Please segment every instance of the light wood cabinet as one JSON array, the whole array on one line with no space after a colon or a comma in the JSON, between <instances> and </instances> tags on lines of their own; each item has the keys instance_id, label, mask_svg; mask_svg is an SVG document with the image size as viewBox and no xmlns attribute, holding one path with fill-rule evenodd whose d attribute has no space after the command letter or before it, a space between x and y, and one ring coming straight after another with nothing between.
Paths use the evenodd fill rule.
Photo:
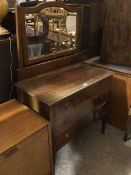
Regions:
<instances>
[{"instance_id":1,"label":"light wood cabinet","mask_svg":"<svg viewBox=\"0 0 131 175\"><path fill-rule=\"evenodd\" d=\"M31 110L30 109L19 102L15 100L10 101L4 104L0 105L0 175L51 175L52 167L51 149L50 134L50 129L49 124L46 120L36 113Z\"/></svg>"},{"instance_id":2,"label":"light wood cabinet","mask_svg":"<svg viewBox=\"0 0 131 175\"><path fill-rule=\"evenodd\" d=\"M109 120L111 124L123 130L125 130L127 126L127 123L129 110L131 103L131 88L130 90L131 84L131 77L124 75L118 74L120 73L116 73L113 75L112 84L112 85L110 97L110 102L109 106L110 110L110 116Z\"/></svg>"},{"instance_id":3,"label":"light wood cabinet","mask_svg":"<svg viewBox=\"0 0 131 175\"><path fill-rule=\"evenodd\" d=\"M109 120L108 121L114 126L125 131L128 129L129 121L130 123L129 118L130 118L128 114L129 114L129 110L131 105L131 69L130 67L116 66L118 65L108 64L103 64L101 61L100 57L96 57L89 60L87 60L84 62L90 65L98 67L103 68L106 70L110 70L114 72L114 73L112 77L112 82L110 90L110 95L108 107L109 116Z\"/></svg>"}]
</instances>

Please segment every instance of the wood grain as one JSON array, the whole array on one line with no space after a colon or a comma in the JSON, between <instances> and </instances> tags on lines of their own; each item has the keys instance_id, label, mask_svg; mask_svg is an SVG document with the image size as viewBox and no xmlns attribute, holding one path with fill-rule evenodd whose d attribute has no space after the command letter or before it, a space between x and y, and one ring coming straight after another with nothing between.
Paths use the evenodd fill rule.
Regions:
<instances>
[{"instance_id":1,"label":"wood grain","mask_svg":"<svg viewBox=\"0 0 131 175\"><path fill-rule=\"evenodd\" d=\"M42 175L40 174L47 175L51 175L50 158L49 152L48 131L47 127L43 129L34 134L33 136L28 138L22 142L17 145L17 146L12 148L12 150L10 149L0 156L0 174L3 175L18 175L16 174L23 175ZM14 149L14 153L13 151Z\"/></svg>"},{"instance_id":2,"label":"wood grain","mask_svg":"<svg viewBox=\"0 0 131 175\"><path fill-rule=\"evenodd\" d=\"M90 65L104 68L106 70L112 70L114 73L112 77L112 83L110 92L108 108L109 114L109 119L108 121L114 126L120 129L125 130L127 126L128 118L128 114L131 103L131 68L124 67L111 64L105 64L99 60L101 59L97 57L98 58L93 58L89 60L88 60L84 62Z\"/></svg>"},{"instance_id":3,"label":"wood grain","mask_svg":"<svg viewBox=\"0 0 131 175\"><path fill-rule=\"evenodd\" d=\"M25 80L17 83L16 86L22 90L26 92L31 96L35 96L38 100L43 102L50 106L51 105L75 93L79 92L79 91L88 87L112 75L112 72L101 69L84 64L80 64L73 66L70 68L63 71L59 72L53 72L49 74L43 75L38 76L31 79Z\"/></svg>"},{"instance_id":4,"label":"wood grain","mask_svg":"<svg viewBox=\"0 0 131 175\"><path fill-rule=\"evenodd\" d=\"M131 1L129 0L105 0L105 18L104 27L103 40L102 44L101 57L102 61L109 63L121 65L126 66L131 66Z\"/></svg>"},{"instance_id":5,"label":"wood grain","mask_svg":"<svg viewBox=\"0 0 131 175\"><path fill-rule=\"evenodd\" d=\"M80 64L73 65L44 74L37 76L33 78L21 81L16 84L17 89L18 99L28 106L32 109L38 112L42 115L46 114L46 116L51 123L52 138L53 144L53 149L54 153L59 148L65 144L77 131L85 125L89 123L90 119L88 115L90 108L92 109L91 112L93 117L95 114L95 119L99 115L99 119L103 117L103 112L97 110L95 109L100 109L104 106L100 106L107 102L108 96L105 95L109 93L110 79L112 75L112 72L90 66L86 64L78 63ZM66 118L72 122L64 128L64 123ZM69 137L66 138L66 132L68 133L69 130ZM89 100L91 101L91 106L88 101Z\"/></svg>"},{"instance_id":6,"label":"wood grain","mask_svg":"<svg viewBox=\"0 0 131 175\"><path fill-rule=\"evenodd\" d=\"M46 126L47 126L48 123L36 113L31 110L22 104L18 102L15 100L13 100L13 101L5 103L1 105L0 106L0 154L7 150L8 149L22 141L28 137L41 129Z\"/></svg>"}]
</instances>

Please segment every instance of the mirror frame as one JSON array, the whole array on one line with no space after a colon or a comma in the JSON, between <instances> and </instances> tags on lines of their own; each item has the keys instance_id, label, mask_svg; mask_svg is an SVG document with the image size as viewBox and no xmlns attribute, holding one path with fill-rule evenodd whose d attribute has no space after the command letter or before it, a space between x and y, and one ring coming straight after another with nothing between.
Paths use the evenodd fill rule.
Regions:
<instances>
[{"instance_id":1,"label":"mirror frame","mask_svg":"<svg viewBox=\"0 0 131 175\"><path fill-rule=\"evenodd\" d=\"M42 62L50 61L58 58L63 57L76 53L80 52L80 48L81 42L80 44L81 38L81 33L82 13L82 9L79 7L67 5L65 3L61 2L56 2L52 1L54 2L49 2L41 3L38 5L34 7L23 7L17 6L16 8L16 12L17 30L17 40L18 58L18 63L19 67L28 66L41 63ZM25 14L35 13L39 13L42 10L49 7L60 7L70 12L75 12L77 13L77 17L76 21L78 21L76 25L76 48L72 49L67 49L60 51L56 53L50 53L46 55L42 55L36 59L29 60L28 55L28 41L26 37L25 18Z\"/></svg>"}]
</instances>

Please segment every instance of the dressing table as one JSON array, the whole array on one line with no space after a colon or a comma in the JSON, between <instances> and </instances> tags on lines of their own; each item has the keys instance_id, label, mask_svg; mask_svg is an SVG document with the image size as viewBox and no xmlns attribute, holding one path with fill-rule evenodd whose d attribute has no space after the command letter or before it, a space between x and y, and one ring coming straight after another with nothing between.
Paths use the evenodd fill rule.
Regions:
<instances>
[{"instance_id":1,"label":"dressing table","mask_svg":"<svg viewBox=\"0 0 131 175\"><path fill-rule=\"evenodd\" d=\"M80 132L83 127L89 123L101 118L102 120L102 132L104 132L107 113L106 107L108 103L108 99L111 81L112 72L99 68L94 67L82 62L83 59L80 53L81 30L82 16L82 10L80 6L66 5L61 2L50 2L46 3L42 3L35 7L28 8L20 7L17 8L17 23L18 25L17 32L19 56L18 65L19 63L18 72L18 82L16 83L17 95L18 99L35 111L46 117L51 123L51 130L54 153L66 143L76 132ZM58 16L61 8L63 14L67 16L75 16L76 26L70 34L67 29L65 30L67 24L65 18ZM33 21L33 28L26 20L29 16L36 19L36 25ZM48 52L43 53L42 49L45 49L45 41L48 41L52 44L49 44ZM29 54L29 48L34 45L36 51L34 55ZM50 37L51 32L58 35L59 37L57 41ZM48 30L47 34L44 33L44 24L43 19L45 19ZM55 21L55 28L52 32L52 22ZM66 36L66 38L60 39L61 34ZM54 14L49 18L49 12ZM50 19L53 15L54 20ZM41 13L42 18L39 17Z\"/></svg>"}]
</instances>

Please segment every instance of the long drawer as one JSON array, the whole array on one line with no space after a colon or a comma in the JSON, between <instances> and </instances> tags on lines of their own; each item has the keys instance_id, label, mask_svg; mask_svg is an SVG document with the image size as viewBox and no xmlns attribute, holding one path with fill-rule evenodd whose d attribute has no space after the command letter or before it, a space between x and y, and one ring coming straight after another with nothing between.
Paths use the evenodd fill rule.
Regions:
<instances>
[{"instance_id":1,"label":"long drawer","mask_svg":"<svg viewBox=\"0 0 131 175\"><path fill-rule=\"evenodd\" d=\"M99 98L98 102L95 98L95 102L94 104L94 100L89 100L81 104L78 108L74 108L73 110L63 114L63 118L62 116L61 119L55 121L55 135L56 149L58 149L63 145L78 131L83 127L88 125L88 123L90 123L97 119L100 119L103 115L105 113L105 109L104 107L106 103L106 101L101 101L101 105L100 102L100 100L104 98Z\"/></svg>"},{"instance_id":2,"label":"long drawer","mask_svg":"<svg viewBox=\"0 0 131 175\"><path fill-rule=\"evenodd\" d=\"M64 132L55 138L56 144L55 143L56 147L56 151L57 150L63 146L65 144L77 133L81 131L81 127L82 128L86 126L94 120L92 120L93 116L93 113L91 113L85 116L83 116L83 118L79 121L74 124L74 127L64 130L66 131Z\"/></svg>"},{"instance_id":3,"label":"long drawer","mask_svg":"<svg viewBox=\"0 0 131 175\"><path fill-rule=\"evenodd\" d=\"M58 137L58 136L63 134L64 133L68 130L74 127L75 127L76 123L79 123L80 124L82 119L86 117L84 116L86 116L93 111L93 104L91 100L90 100L86 102L81 104L78 108L75 108L75 109L64 114L63 115L60 120L55 121L55 136Z\"/></svg>"},{"instance_id":4,"label":"long drawer","mask_svg":"<svg viewBox=\"0 0 131 175\"><path fill-rule=\"evenodd\" d=\"M98 83L97 83L94 85L84 90L79 93L75 93L77 94L70 96L72 97L68 97L68 99L66 99L56 104L55 105L55 120L59 119L60 117L64 115L64 113L66 113L73 110L75 108L79 106L86 101L90 99L97 99L97 97L99 97L103 96L103 98L107 98L107 95L102 96L104 95L102 94L108 94L109 88L110 87L109 82L111 82L107 79L106 79L102 81Z\"/></svg>"}]
</instances>

